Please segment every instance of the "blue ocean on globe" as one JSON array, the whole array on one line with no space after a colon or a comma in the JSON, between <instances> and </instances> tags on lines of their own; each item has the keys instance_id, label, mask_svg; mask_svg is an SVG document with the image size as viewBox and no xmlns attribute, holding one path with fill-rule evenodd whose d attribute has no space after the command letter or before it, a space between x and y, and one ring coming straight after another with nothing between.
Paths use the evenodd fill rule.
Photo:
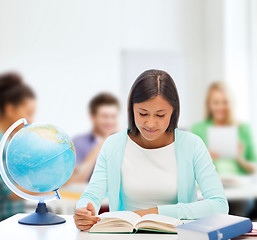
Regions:
<instances>
[{"instance_id":1,"label":"blue ocean on globe","mask_svg":"<svg viewBox=\"0 0 257 240\"><path fill-rule=\"evenodd\" d=\"M76 157L74 145L69 136L61 129L53 125L42 123L34 123L25 126L15 134L9 143L7 150L6 157L8 171L15 182L25 189L34 192L42 193L56 190L62 186L72 175L75 165Z\"/></svg>"}]
</instances>

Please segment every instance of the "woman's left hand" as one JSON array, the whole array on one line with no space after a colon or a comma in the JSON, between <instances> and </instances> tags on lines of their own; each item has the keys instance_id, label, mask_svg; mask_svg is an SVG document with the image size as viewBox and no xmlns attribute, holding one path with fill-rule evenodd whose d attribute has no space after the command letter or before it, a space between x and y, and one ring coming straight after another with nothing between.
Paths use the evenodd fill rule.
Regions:
<instances>
[{"instance_id":1,"label":"woman's left hand","mask_svg":"<svg viewBox=\"0 0 257 240\"><path fill-rule=\"evenodd\" d=\"M238 146L238 150L237 161L240 165L242 167L246 170L246 172L250 173L251 174L255 172L256 170L256 165L253 163L246 161L246 160L243 155L243 152L245 148L242 142L239 142Z\"/></svg>"},{"instance_id":2,"label":"woman's left hand","mask_svg":"<svg viewBox=\"0 0 257 240\"><path fill-rule=\"evenodd\" d=\"M140 216L142 217L143 216L149 214L158 214L158 208L157 207L153 208L140 210L133 211L136 213Z\"/></svg>"},{"instance_id":3,"label":"woman's left hand","mask_svg":"<svg viewBox=\"0 0 257 240\"><path fill-rule=\"evenodd\" d=\"M239 142L238 145L238 158L242 157L243 152L245 147L244 146L242 142Z\"/></svg>"}]
</instances>

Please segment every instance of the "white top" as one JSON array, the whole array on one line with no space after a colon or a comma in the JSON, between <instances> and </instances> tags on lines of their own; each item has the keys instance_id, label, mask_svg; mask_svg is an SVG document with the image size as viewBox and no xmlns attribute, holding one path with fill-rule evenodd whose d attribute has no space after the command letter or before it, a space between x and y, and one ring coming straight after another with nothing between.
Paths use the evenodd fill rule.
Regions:
<instances>
[{"instance_id":1,"label":"white top","mask_svg":"<svg viewBox=\"0 0 257 240\"><path fill-rule=\"evenodd\" d=\"M121 175L122 185L122 198L124 210L133 211L140 209L152 208L160 205L176 203L177 191L177 166L175 154L174 142L164 147L152 149L147 149L143 148L136 143L128 136L128 137L125 149L124 157L121 169L122 173Z\"/></svg>"}]
</instances>

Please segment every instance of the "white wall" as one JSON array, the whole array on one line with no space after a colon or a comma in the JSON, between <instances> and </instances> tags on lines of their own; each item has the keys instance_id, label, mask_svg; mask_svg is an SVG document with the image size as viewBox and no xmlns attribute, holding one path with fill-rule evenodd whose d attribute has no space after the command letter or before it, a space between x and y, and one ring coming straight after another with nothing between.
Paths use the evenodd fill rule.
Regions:
<instances>
[{"instance_id":1,"label":"white wall","mask_svg":"<svg viewBox=\"0 0 257 240\"><path fill-rule=\"evenodd\" d=\"M249 105L250 101L249 96L249 91L251 87L249 84L250 72L250 60L249 56L250 50L249 42L250 40L249 31L250 25L249 18L249 2L241 0L225 0L225 13L226 13L224 21L225 31L224 47L225 57L225 79L228 83L235 96L235 103L236 107L235 111L237 119L244 121L249 121L250 117L249 112L250 110Z\"/></svg>"},{"instance_id":2,"label":"white wall","mask_svg":"<svg viewBox=\"0 0 257 240\"><path fill-rule=\"evenodd\" d=\"M1 1L0 14L1 18L0 25L1 32L0 41L1 50L0 70L16 69L24 74L25 78L35 89L38 95L39 104L37 120L51 122L63 128L72 135L82 131L87 128L89 123L85 113L85 107L90 98L101 90L110 91L119 96L120 90L119 67L119 51L121 47L120 31L121 27L121 7L119 1L113 1L109 4L105 1L47 1Z\"/></svg>"},{"instance_id":3,"label":"white wall","mask_svg":"<svg viewBox=\"0 0 257 240\"><path fill-rule=\"evenodd\" d=\"M225 75L224 62L225 62L224 55L225 55L224 50L224 37L225 39L224 22L225 15L224 8L224 0L206 0L204 4L205 5L204 10L204 47L204 61L203 65L204 71L204 78L207 84L206 88L211 82L219 80L224 80Z\"/></svg>"},{"instance_id":4,"label":"white wall","mask_svg":"<svg viewBox=\"0 0 257 240\"><path fill-rule=\"evenodd\" d=\"M250 3L250 26L249 35L250 39L249 44L250 50L249 54L250 58L250 79L249 83L251 87L249 96L250 102L250 119L253 127L255 139L256 144L257 142L257 110L256 106L257 100L257 93L256 95L257 89L257 43L257 1L253 0L251 0Z\"/></svg>"},{"instance_id":5,"label":"white wall","mask_svg":"<svg viewBox=\"0 0 257 240\"><path fill-rule=\"evenodd\" d=\"M65 0L41 0L37 1L29 0L18 0L8 1L0 0L0 71L14 69L22 72L27 82L34 87L38 95L39 109L36 117L36 121L46 121L58 125L73 135L89 129L89 123L85 113L86 103L99 91L111 91L123 101L128 97L122 95L121 62L121 53L125 50L132 50L182 52L185 56L188 96L186 103L188 107L188 117L182 127L188 127L196 121L202 120L205 92L208 85L211 81L224 77L224 71L223 67L224 51L220 50L223 45L223 12L224 5L221 0L143 0L139 1L101 0L92 1L86 0L69 1ZM121 128L126 127L126 106L123 106Z\"/></svg>"},{"instance_id":6,"label":"white wall","mask_svg":"<svg viewBox=\"0 0 257 240\"><path fill-rule=\"evenodd\" d=\"M236 118L240 121L249 122L253 124L253 127L257 129L257 125L254 120L254 111L257 100L254 93L257 88L256 83L256 76L255 72L256 66L256 38L255 36L257 31L256 20L257 13L256 10L256 1L232 0L215 0L217 1L207 0L205 6L206 21L205 28L205 61L204 65L205 71L205 77L207 85L216 80L224 80L228 85L234 97L235 112Z\"/></svg>"},{"instance_id":7,"label":"white wall","mask_svg":"<svg viewBox=\"0 0 257 240\"><path fill-rule=\"evenodd\" d=\"M0 1L0 70L16 69L24 74L25 78L35 89L38 95L39 105L37 117L37 121L46 121L56 124L65 129L72 135L89 128L89 123L85 115L85 106L91 97L98 92L103 90L112 92L121 98L126 96L121 96L121 83L120 55L123 49L165 50L169 51L176 50L185 52L187 59L187 75L190 80L188 88L193 90L188 94L190 103L188 125L195 120L193 116L201 115L202 109L194 93L193 88L198 91L197 97L201 96L202 78L203 46L203 1L177 0L171 1L167 0L157 1L153 0L135 1L65 1L17 1ZM121 128L126 126L125 112L123 111Z\"/></svg>"}]
</instances>

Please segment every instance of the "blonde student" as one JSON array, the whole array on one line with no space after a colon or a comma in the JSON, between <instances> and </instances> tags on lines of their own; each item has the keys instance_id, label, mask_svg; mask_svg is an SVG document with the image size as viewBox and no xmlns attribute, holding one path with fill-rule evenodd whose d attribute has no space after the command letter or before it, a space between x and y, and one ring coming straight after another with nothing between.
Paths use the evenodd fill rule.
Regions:
<instances>
[{"instance_id":1,"label":"blonde student","mask_svg":"<svg viewBox=\"0 0 257 240\"><path fill-rule=\"evenodd\" d=\"M81 230L88 230L100 219L97 215L102 202L108 192L110 211L133 211L141 216L151 213L165 215L181 219L195 219L218 213L228 214L228 205L220 179L216 171L209 153L204 143L200 137L190 132L179 130L178 123L180 108L179 97L175 83L168 73L160 70L147 70L138 77L132 87L128 99L128 125L127 129L109 136L105 141L98 156L92 177L85 191L78 201L74 218L77 228ZM197 198L196 181L199 186L204 199L199 202Z\"/></svg>"}]
</instances>

